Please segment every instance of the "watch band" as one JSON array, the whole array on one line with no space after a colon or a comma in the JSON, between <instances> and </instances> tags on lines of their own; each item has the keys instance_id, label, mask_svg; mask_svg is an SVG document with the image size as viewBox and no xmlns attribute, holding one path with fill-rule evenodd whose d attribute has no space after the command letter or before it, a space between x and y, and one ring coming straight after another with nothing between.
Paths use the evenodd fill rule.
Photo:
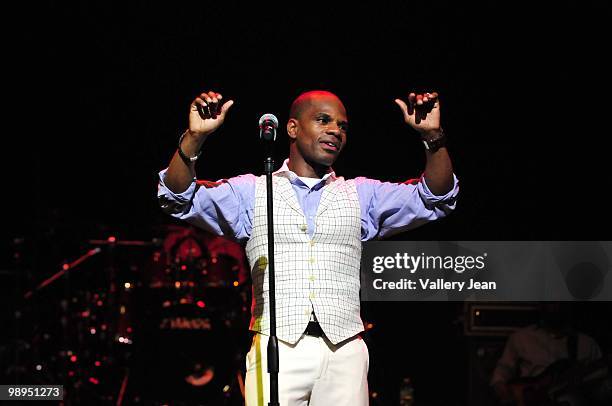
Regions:
<instances>
[{"instance_id":1,"label":"watch band","mask_svg":"<svg viewBox=\"0 0 612 406\"><path fill-rule=\"evenodd\" d=\"M191 157L187 156L183 151L181 147L182 142L184 138L184 137L189 130L186 130L180 137L178 143L178 152L181 158L187 163L192 163L196 161L200 156L202 152L201 149L195 156Z\"/></svg>"},{"instance_id":2,"label":"watch band","mask_svg":"<svg viewBox=\"0 0 612 406\"><path fill-rule=\"evenodd\" d=\"M435 138L429 139L423 136L421 139L426 149L430 152L435 152L442 147L446 145L446 136L441 127L439 133Z\"/></svg>"}]
</instances>

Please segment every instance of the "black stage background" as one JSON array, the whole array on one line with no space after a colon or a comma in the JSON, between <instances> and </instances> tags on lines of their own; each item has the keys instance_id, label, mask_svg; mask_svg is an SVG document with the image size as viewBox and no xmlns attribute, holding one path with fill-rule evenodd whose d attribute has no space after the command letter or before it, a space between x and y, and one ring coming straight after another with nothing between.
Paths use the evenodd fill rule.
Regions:
<instances>
[{"instance_id":1,"label":"black stage background","mask_svg":"<svg viewBox=\"0 0 612 406\"><path fill-rule=\"evenodd\" d=\"M20 144L7 151L5 234L2 269L12 270L16 237L23 238L21 267L30 271L20 281L24 290L54 273L59 264L82 254L89 239L113 236L129 239L163 238L164 226L173 222L159 210L155 196L158 171L166 166L186 125L189 102L202 90L214 89L236 102L222 128L208 140L197 168L199 177L214 180L242 173L263 171L256 126L259 115L270 111L286 122L290 100L306 89L327 89L337 93L346 104L351 124L347 147L334 169L344 177L364 176L396 182L421 175L425 157L416 133L407 128L393 99L412 91L440 91L444 125L451 142L449 149L462 188L456 212L446 219L402 235L398 239L453 240L609 240L609 131L605 89L608 10L605 2L561 1L546 7L523 2L382 2L345 5L328 2L301 2L289 6L231 1L166 3L94 1L80 4L46 1L26 28L24 88L32 89L19 132L11 134ZM421 404L468 405L467 379L469 355L461 321L462 303L369 303L363 308L375 326L372 353L376 384L388 400L385 404L397 404L397 387L402 376L412 375ZM591 316L582 325L609 349L611 334L603 303L583 305L580 311ZM285 158L288 145L285 135L277 144L277 166ZM7 293L13 293L13 277L5 271ZM4 294L9 309L19 302Z\"/></svg>"}]
</instances>

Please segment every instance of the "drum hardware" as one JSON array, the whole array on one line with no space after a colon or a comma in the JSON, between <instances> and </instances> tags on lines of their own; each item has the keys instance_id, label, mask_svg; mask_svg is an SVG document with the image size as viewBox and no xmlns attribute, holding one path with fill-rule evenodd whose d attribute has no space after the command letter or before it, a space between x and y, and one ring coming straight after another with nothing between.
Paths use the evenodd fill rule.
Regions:
<instances>
[{"instance_id":1,"label":"drum hardware","mask_svg":"<svg viewBox=\"0 0 612 406\"><path fill-rule=\"evenodd\" d=\"M97 247L90 250L86 253L72 262L63 264L60 271L57 272L53 275L42 282L33 289L29 291L24 294L24 299L30 299L34 293L34 292L39 291L52 283L69 272L88 259L95 255L99 254L101 251L101 249Z\"/></svg>"},{"instance_id":2,"label":"drum hardware","mask_svg":"<svg viewBox=\"0 0 612 406\"><path fill-rule=\"evenodd\" d=\"M147 241L121 240L112 236L105 239L88 240L95 246L76 259L61 265L61 269L24 295L31 306L40 306L49 315L47 323L41 323L31 342L25 339L32 355L22 368L49 377L45 382L60 382L65 384L67 401L79 403L112 402L118 404L163 399L167 394L156 392L156 398L146 395L147 388L138 386L146 379L136 364L141 353L163 366L162 370L146 367L164 379L175 376L181 380L172 384L181 389L186 403L197 398L205 404L228 404L230 398L243 397L238 380L243 356L238 350L240 340L248 335L248 308L246 287L240 284L238 261L233 257L222 253L212 252L199 240L184 239L172 257L160 249L163 239ZM129 267L123 255L132 260L135 256L131 248L152 248L154 255L148 255L150 265L143 261ZM103 259L103 272L98 272L99 263L91 261L96 256ZM161 270L156 281L148 271ZM171 354L160 354L160 349L168 349ZM147 352L146 342L152 343L152 349ZM120 251L119 247L128 248L130 252Z\"/></svg>"}]
</instances>

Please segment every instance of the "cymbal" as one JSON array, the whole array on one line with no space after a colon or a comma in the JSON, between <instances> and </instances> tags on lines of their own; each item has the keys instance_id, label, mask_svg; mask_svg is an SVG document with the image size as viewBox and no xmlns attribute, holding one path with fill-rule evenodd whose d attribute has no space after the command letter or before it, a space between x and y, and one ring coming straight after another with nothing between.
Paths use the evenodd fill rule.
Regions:
<instances>
[{"instance_id":1,"label":"cymbal","mask_svg":"<svg viewBox=\"0 0 612 406\"><path fill-rule=\"evenodd\" d=\"M115 237L111 236L104 240L98 239L88 240L88 243L94 245L107 245L130 246L158 246L162 244L162 240L158 238L154 238L150 240L120 240Z\"/></svg>"}]
</instances>

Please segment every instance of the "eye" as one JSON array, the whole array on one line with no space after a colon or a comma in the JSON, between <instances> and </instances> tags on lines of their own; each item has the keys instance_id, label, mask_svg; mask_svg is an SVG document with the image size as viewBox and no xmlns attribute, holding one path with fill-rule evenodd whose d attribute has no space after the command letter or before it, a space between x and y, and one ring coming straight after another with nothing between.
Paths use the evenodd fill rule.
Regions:
<instances>
[{"instance_id":1,"label":"eye","mask_svg":"<svg viewBox=\"0 0 612 406\"><path fill-rule=\"evenodd\" d=\"M324 124L326 124L330 122L330 119L327 117L319 117L315 120Z\"/></svg>"}]
</instances>

